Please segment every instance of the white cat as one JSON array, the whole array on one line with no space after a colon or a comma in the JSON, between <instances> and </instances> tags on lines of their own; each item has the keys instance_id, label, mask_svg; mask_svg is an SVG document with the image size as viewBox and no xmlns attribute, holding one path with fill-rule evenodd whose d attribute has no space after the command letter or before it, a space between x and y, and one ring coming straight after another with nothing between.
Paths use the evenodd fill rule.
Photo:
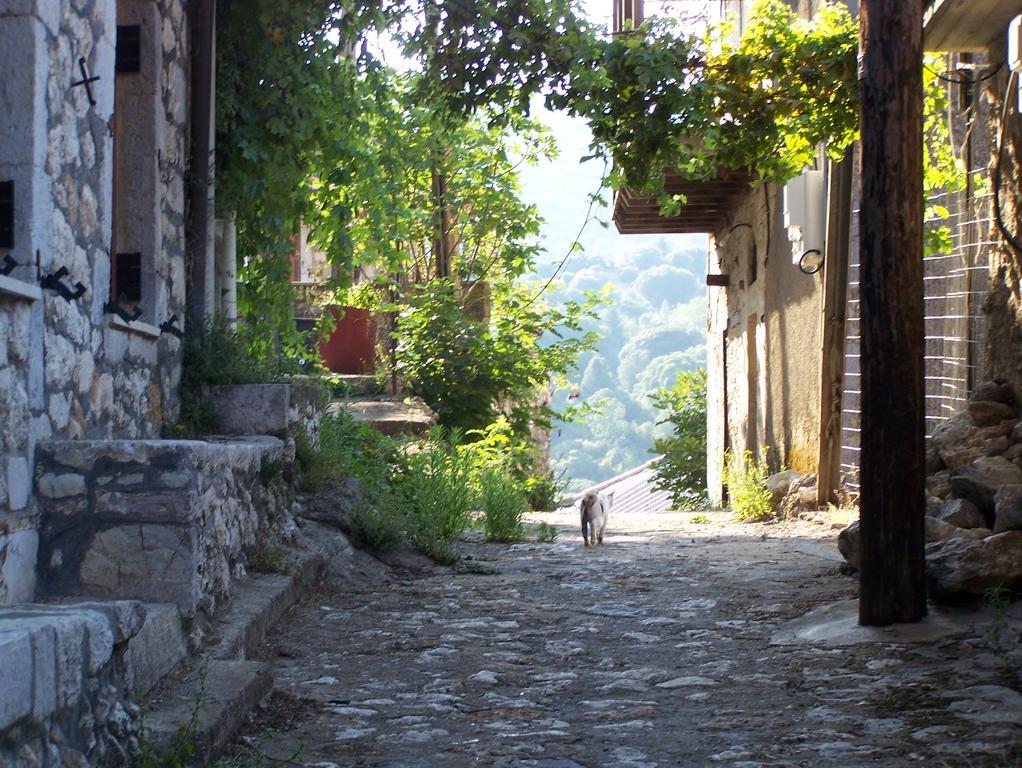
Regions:
<instances>
[{"instance_id":1,"label":"white cat","mask_svg":"<svg viewBox=\"0 0 1022 768\"><path fill-rule=\"evenodd\" d=\"M613 500L613 493L610 497L594 492L587 492L581 500L581 525L583 538L586 546L602 544L607 523L609 510Z\"/></svg>"}]
</instances>

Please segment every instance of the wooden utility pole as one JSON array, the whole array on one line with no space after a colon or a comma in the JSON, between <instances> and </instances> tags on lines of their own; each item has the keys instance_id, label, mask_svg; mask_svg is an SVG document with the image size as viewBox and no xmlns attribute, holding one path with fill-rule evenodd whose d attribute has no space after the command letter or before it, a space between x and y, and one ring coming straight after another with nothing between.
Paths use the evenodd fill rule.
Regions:
<instances>
[{"instance_id":1,"label":"wooden utility pole","mask_svg":"<svg viewBox=\"0 0 1022 768\"><path fill-rule=\"evenodd\" d=\"M821 364L821 403L818 469L818 504L823 505L836 501L835 491L840 481L840 469L842 405L850 235L851 197L853 170L853 152L850 148L841 162L831 163L828 196L828 217L826 235L826 254L823 268L824 298L821 322L822 347Z\"/></svg>"},{"instance_id":2,"label":"wooden utility pole","mask_svg":"<svg viewBox=\"0 0 1022 768\"><path fill-rule=\"evenodd\" d=\"M860 623L869 626L921 620L927 611L924 566L924 366L922 132L922 0L863 0L860 5L861 62L860 83L861 121L860 271L862 388L860 476L861 540Z\"/></svg>"}]
</instances>

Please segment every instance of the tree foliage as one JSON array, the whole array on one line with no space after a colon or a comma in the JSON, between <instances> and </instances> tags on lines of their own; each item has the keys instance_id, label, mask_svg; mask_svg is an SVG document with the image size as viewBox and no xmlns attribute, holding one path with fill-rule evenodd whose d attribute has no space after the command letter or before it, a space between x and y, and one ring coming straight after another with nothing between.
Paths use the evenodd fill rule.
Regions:
<instances>
[{"instance_id":1,"label":"tree foliage","mask_svg":"<svg viewBox=\"0 0 1022 768\"><path fill-rule=\"evenodd\" d=\"M562 383L582 352L593 347L598 337L594 332L581 330L582 320L593 315L601 299L596 295L581 303L568 300L560 309L532 300L532 290L514 283L504 284L494 296L493 323L482 323L464 312L459 292L449 280L437 280L422 285L409 295L397 322L397 370L408 379L412 391L423 398L437 413L441 424L451 428L479 430L496 421L503 408L515 435L527 434L530 423L548 427L555 414L549 403L548 387Z\"/></svg>"},{"instance_id":2,"label":"tree foliage","mask_svg":"<svg viewBox=\"0 0 1022 768\"><path fill-rule=\"evenodd\" d=\"M704 505L707 497L707 459L706 440L707 436L706 389L707 373L705 368L679 372L671 389L662 388L652 395L653 403L665 414L659 422L671 425L671 435L655 440L654 451L663 455L655 464L657 476L656 487L670 492L674 509L695 509Z\"/></svg>"},{"instance_id":3,"label":"tree foliage","mask_svg":"<svg viewBox=\"0 0 1022 768\"><path fill-rule=\"evenodd\" d=\"M557 0L489 3L459 0L457 12L440 15L436 46L420 46L427 71L435 73L439 97L457 113L496 103L507 110L526 107L528 97L542 87L547 91L547 105L585 118L595 137L594 152L614 159L613 184L653 193L662 190L663 169L669 168L690 179L708 178L723 170L748 172L758 180L784 183L812 162L822 142L834 157L840 157L857 133L856 26L843 4L824 4L809 22L802 20L781 0L764 0L755 6L740 41L732 42L727 26L696 34L668 20L651 20L638 29L607 37L574 15L568 5Z\"/></svg>"}]
</instances>

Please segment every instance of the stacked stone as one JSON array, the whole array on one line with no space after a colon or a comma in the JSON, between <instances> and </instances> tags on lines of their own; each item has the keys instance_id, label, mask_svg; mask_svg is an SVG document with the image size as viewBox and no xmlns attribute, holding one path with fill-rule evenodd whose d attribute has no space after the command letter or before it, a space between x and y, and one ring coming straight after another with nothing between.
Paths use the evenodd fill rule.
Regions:
<instances>
[{"instance_id":1,"label":"stacked stone","mask_svg":"<svg viewBox=\"0 0 1022 768\"><path fill-rule=\"evenodd\" d=\"M231 578L245 573L245 549L253 547L272 516L286 514L289 486L286 476L293 461L293 448L273 436L215 441L66 441L48 444L40 453L37 468L40 506L42 512L39 589L50 596L80 596L139 599L175 603L188 624L193 645L198 646L210 619L230 600Z\"/></svg>"},{"instance_id":2,"label":"stacked stone","mask_svg":"<svg viewBox=\"0 0 1022 768\"><path fill-rule=\"evenodd\" d=\"M142 604L130 600L110 603L81 603L73 605L27 605L0 610L0 689L3 693L0 699L0 765L55 766L128 765L130 751L138 747L140 713L124 683L124 656L128 642L142 628L146 615Z\"/></svg>"},{"instance_id":3,"label":"stacked stone","mask_svg":"<svg viewBox=\"0 0 1022 768\"><path fill-rule=\"evenodd\" d=\"M977 387L966 408L937 428L927 442L926 564L931 593L935 598L964 593L980 596L993 587L1012 589L1022 584L1022 425L1018 418L1018 403L1011 388L1003 382L987 382ZM853 567L859 568L858 522L841 532L838 548Z\"/></svg>"}]
</instances>

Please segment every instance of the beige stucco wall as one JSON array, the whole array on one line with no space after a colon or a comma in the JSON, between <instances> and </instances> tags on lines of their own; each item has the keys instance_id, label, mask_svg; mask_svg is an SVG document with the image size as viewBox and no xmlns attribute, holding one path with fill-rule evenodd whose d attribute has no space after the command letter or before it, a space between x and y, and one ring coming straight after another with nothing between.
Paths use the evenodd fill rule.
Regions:
<instances>
[{"instance_id":1,"label":"beige stucco wall","mask_svg":"<svg viewBox=\"0 0 1022 768\"><path fill-rule=\"evenodd\" d=\"M725 333L728 329L727 289L722 287L708 287L707 306L707 458L707 487L710 500L715 506L722 503L722 458L729 445L725 427L726 384L724 374ZM719 274L721 270L718 263L717 250L712 239L708 242L707 263L707 274Z\"/></svg>"},{"instance_id":2,"label":"beige stucco wall","mask_svg":"<svg viewBox=\"0 0 1022 768\"><path fill-rule=\"evenodd\" d=\"M734 453L765 451L772 468L782 466L815 473L819 447L819 407L822 282L821 275L806 276L797 268L783 223L781 192L772 186L750 190L735 208L729 222L712 237L709 271L729 274L728 288L709 288L708 349L708 473L711 501L720 502L720 480L725 445Z\"/></svg>"}]
</instances>

